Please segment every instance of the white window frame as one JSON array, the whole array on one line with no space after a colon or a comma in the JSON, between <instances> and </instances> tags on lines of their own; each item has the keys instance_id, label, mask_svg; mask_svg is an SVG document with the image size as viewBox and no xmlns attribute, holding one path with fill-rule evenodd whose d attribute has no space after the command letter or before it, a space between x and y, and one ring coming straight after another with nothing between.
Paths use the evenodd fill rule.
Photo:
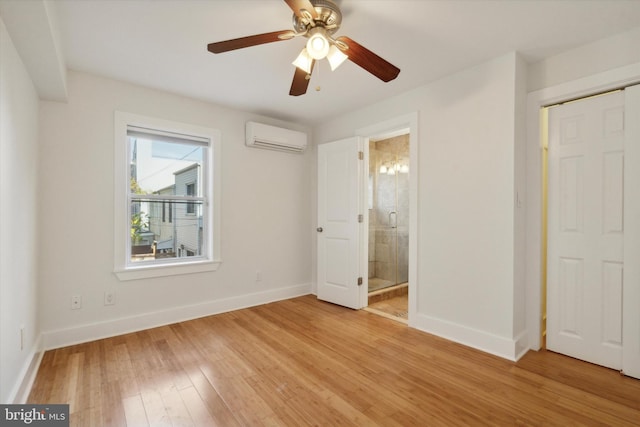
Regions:
<instances>
[{"instance_id":1,"label":"white window frame","mask_svg":"<svg viewBox=\"0 0 640 427\"><path fill-rule=\"evenodd\" d=\"M217 270L221 262L220 254L221 170L221 153L220 132L215 129L124 112L115 111L115 141L114 182L115 186L114 215L114 273L122 281L213 271ZM203 220L207 236L203 247L205 254L197 257L185 257L165 260L158 262L136 264L130 262L130 203L129 199L130 185L129 147L127 133L128 126L143 128L208 139L209 145L204 163L206 170L202 177L203 181L202 189L205 193L204 198L209 202Z\"/></svg>"}]
</instances>

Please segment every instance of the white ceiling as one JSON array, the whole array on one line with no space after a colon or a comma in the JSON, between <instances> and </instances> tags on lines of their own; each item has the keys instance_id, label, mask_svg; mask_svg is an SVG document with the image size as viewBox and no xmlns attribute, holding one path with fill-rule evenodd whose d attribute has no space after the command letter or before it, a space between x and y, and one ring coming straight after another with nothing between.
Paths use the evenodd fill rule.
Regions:
<instances>
[{"instance_id":1,"label":"white ceiling","mask_svg":"<svg viewBox=\"0 0 640 427\"><path fill-rule=\"evenodd\" d=\"M429 1L411 0L337 0L343 12L342 28L334 35L347 35L403 70L395 81L384 83L349 61L332 73L325 60L314 75L306 95L294 98L288 95L294 71L292 63L307 39L300 38L214 55L206 50L208 43L260 33L291 29L292 12L283 0L87 0L57 0L50 3L57 17L64 56L69 69L78 70L168 91L281 119L313 124L347 111L390 97L465 68L513 51L519 51L528 62L534 62L577 46L640 26L640 1L614 0L597 1L475 0L462 1L454 0Z\"/></svg>"}]
</instances>

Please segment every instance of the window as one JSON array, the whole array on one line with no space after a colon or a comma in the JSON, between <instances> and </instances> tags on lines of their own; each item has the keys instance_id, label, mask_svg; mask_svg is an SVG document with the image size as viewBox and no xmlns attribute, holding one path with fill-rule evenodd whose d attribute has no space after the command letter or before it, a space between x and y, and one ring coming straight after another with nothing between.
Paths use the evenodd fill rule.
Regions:
<instances>
[{"instance_id":1,"label":"window","mask_svg":"<svg viewBox=\"0 0 640 427\"><path fill-rule=\"evenodd\" d=\"M219 264L220 163L219 158L219 133L211 129L124 113L116 112L116 188L115 271L119 278L123 280L214 270Z\"/></svg>"},{"instance_id":2,"label":"window","mask_svg":"<svg viewBox=\"0 0 640 427\"><path fill-rule=\"evenodd\" d=\"M194 183L188 183L190 184L186 184L186 195L189 196L194 196L197 194L195 188L196 184ZM186 213L189 214L195 214L195 204L193 203L188 203Z\"/></svg>"}]
</instances>

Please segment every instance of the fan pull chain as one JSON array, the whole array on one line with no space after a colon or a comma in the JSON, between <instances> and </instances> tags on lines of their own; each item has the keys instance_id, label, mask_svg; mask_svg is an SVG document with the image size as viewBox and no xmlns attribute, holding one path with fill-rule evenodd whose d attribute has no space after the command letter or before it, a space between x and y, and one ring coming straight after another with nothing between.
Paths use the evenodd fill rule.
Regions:
<instances>
[{"instance_id":1,"label":"fan pull chain","mask_svg":"<svg viewBox=\"0 0 640 427\"><path fill-rule=\"evenodd\" d=\"M321 66L321 62L319 61L317 65L318 65L317 68L316 76L317 76L316 80L320 81ZM315 88L315 90L319 92L321 90L321 86L319 85L318 84Z\"/></svg>"}]
</instances>

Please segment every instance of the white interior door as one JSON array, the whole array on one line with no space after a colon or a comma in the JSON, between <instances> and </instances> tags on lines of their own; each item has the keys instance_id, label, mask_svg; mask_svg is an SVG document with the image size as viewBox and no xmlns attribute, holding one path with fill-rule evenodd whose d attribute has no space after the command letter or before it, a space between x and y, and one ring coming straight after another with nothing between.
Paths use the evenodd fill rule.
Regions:
<instances>
[{"instance_id":1,"label":"white interior door","mask_svg":"<svg viewBox=\"0 0 640 427\"><path fill-rule=\"evenodd\" d=\"M624 225L624 257L623 296L623 354L622 369L625 375L633 376L640 379L640 184L640 85L625 88L625 176Z\"/></svg>"},{"instance_id":2,"label":"white interior door","mask_svg":"<svg viewBox=\"0 0 640 427\"><path fill-rule=\"evenodd\" d=\"M358 285L360 259L359 258L359 234L361 224L358 220L360 206L359 187L360 168L359 151L359 137L318 145L318 181L317 270L317 295L319 299L355 309L361 308L359 295L362 287Z\"/></svg>"},{"instance_id":3,"label":"white interior door","mask_svg":"<svg viewBox=\"0 0 640 427\"><path fill-rule=\"evenodd\" d=\"M624 92L616 92L550 108L549 114L548 232L547 323L547 348L567 355L619 370L622 363L622 324L624 185Z\"/></svg>"}]
</instances>

